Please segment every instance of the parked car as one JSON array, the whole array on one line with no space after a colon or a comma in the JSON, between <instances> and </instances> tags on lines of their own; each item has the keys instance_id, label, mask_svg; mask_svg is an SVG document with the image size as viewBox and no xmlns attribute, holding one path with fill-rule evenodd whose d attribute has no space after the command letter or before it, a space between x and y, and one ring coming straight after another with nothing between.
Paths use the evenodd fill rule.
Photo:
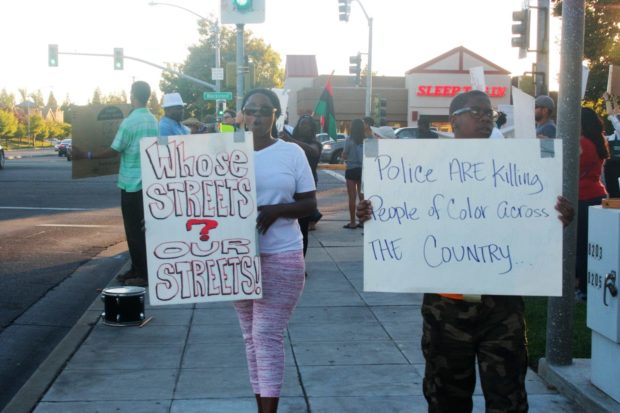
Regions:
<instances>
[{"instance_id":1,"label":"parked car","mask_svg":"<svg viewBox=\"0 0 620 413\"><path fill-rule=\"evenodd\" d=\"M2 146L0 144L0 170L5 168L5 161L6 159L4 150Z\"/></svg>"},{"instance_id":2,"label":"parked car","mask_svg":"<svg viewBox=\"0 0 620 413\"><path fill-rule=\"evenodd\" d=\"M343 134L338 134L338 139L334 141L333 138L328 137L329 139L322 143L322 152L320 158L320 162L334 164L342 162L341 157L345 142L347 136Z\"/></svg>"},{"instance_id":3,"label":"parked car","mask_svg":"<svg viewBox=\"0 0 620 413\"><path fill-rule=\"evenodd\" d=\"M67 144L71 145L72 139L63 139L58 145L58 156L65 156L66 152L66 148Z\"/></svg>"},{"instance_id":4,"label":"parked car","mask_svg":"<svg viewBox=\"0 0 620 413\"><path fill-rule=\"evenodd\" d=\"M418 128L416 127L403 127L395 130L395 134L397 139L417 139L418 137ZM432 131L437 131L437 127L430 127L431 132Z\"/></svg>"},{"instance_id":5,"label":"parked car","mask_svg":"<svg viewBox=\"0 0 620 413\"><path fill-rule=\"evenodd\" d=\"M72 143L69 143L65 145L65 152L67 160L67 161L71 161L72 159Z\"/></svg>"}]
</instances>

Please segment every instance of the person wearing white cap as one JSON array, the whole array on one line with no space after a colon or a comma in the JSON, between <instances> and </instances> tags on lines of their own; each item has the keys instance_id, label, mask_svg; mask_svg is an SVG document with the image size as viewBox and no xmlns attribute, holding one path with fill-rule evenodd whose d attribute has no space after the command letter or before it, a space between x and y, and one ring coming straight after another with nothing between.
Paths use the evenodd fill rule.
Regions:
<instances>
[{"instance_id":1,"label":"person wearing white cap","mask_svg":"<svg viewBox=\"0 0 620 413\"><path fill-rule=\"evenodd\" d=\"M556 138L556 125L551 117L555 106L553 99L546 95L540 95L535 100L535 110L536 132L538 138Z\"/></svg>"},{"instance_id":2,"label":"person wearing white cap","mask_svg":"<svg viewBox=\"0 0 620 413\"><path fill-rule=\"evenodd\" d=\"M180 94L176 92L172 93L164 94L162 106L164 109L164 115L160 120L159 124L160 136L164 136L185 135L190 134L190 129L181 123L184 113L184 108L185 104L182 99Z\"/></svg>"}]
</instances>

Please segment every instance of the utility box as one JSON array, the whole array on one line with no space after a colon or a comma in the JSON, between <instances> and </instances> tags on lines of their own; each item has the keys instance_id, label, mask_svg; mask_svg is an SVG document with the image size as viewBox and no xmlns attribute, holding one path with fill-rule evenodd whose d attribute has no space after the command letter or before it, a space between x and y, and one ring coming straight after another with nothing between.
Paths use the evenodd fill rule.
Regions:
<instances>
[{"instance_id":1,"label":"utility box","mask_svg":"<svg viewBox=\"0 0 620 413\"><path fill-rule=\"evenodd\" d=\"M620 268L620 209L603 208L599 206L589 207L588 250L588 260L587 279L588 285L587 314L587 326L592 329L591 382L620 403L620 369L617 364L620 359L620 312L617 275Z\"/></svg>"}]
</instances>

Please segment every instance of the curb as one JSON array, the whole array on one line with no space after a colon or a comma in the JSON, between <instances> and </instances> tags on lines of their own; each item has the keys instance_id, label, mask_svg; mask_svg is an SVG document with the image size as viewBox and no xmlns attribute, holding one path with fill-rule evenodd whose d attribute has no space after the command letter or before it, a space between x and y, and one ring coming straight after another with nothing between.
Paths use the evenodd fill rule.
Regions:
<instances>
[{"instance_id":1,"label":"curb","mask_svg":"<svg viewBox=\"0 0 620 413\"><path fill-rule=\"evenodd\" d=\"M552 365L547 362L546 358L540 358L539 363L538 375L542 378L549 384L555 387L559 393L571 400L584 409L587 413L612 413L620 411L620 404L593 385L590 381L589 376L591 359L573 359L573 365L561 366Z\"/></svg>"},{"instance_id":2,"label":"curb","mask_svg":"<svg viewBox=\"0 0 620 413\"><path fill-rule=\"evenodd\" d=\"M32 375L18 391L4 408L1 413L29 413L33 411L54 381L64 368L67 362L79 348L96 324L100 317L101 313L100 306L100 296L97 296L88 308L66 335L39 366ZM119 272L123 272L128 266L130 261L128 259Z\"/></svg>"}]
</instances>

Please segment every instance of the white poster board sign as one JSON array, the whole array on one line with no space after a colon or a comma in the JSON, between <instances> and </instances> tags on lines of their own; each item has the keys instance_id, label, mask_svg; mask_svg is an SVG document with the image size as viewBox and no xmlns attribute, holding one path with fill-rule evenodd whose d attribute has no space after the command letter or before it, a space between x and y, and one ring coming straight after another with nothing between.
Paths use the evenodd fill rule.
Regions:
<instances>
[{"instance_id":1,"label":"white poster board sign","mask_svg":"<svg viewBox=\"0 0 620 413\"><path fill-rule=\"evenodd\" d=\"M559 296L562 292L562 225L554 208L562 189L562 141L553 139L510 140L456 139L451 140L375 140L377 147L366 144L363 168L364 194L373 204L373 217L364 226L364 291Z\"/></svg>"},{"instance_id":2,"label":"white poster board sign","mask_svg":"<svg viewBox=\"0 0 620 413\"><path fill-rule=\"evenodd\" d=\"M526 93L515 87L512 87L512 94L514 105L514 109L513 113L514 119L515 133L514 137L518 139L532 139L536 138L535 103L535 99Z\"/></svg>"},{"instance_id":3,"label":"white poster board sign","mask_svg":"<svg viewBox=\"0 0 620 413\"><path fill-rule=\"evenodd\" d=\"M477 67L473 67L469 69L470 75L470 82L473 90L477 90L484 91L486 90L486 84L485 80L484 69L481 65Z\"/></svg>"},{"instance_id":4,"label":"white poster board sign","mask_svg":"<svg viewBox=\"0 0 620 413\"><path fill-rule=\"evenodd\" d=\"M227 133L146 138L140 141L150 301L151 305L209 302L260 298L262 294L259 254L257 248L256 215L256 191L254 171L254 154L251 132L235 134Z\"/></svg>"}]
</instances>

